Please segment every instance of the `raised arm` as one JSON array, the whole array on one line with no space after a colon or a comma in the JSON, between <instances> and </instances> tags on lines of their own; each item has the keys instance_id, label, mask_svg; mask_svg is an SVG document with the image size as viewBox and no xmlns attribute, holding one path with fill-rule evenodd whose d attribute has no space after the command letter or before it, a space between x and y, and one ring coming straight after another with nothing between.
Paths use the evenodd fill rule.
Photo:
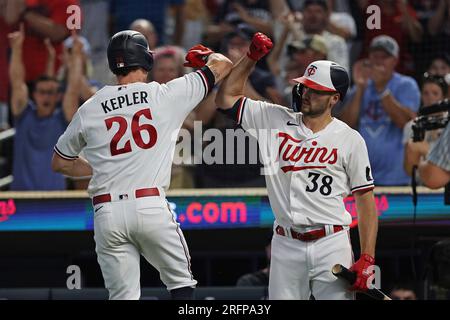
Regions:
<instances>
[{"instance_id":1,"label":"raised arm","mask_svg":"<svg viewBox=\"0 0 450 320\"><path fill-rule=\"evenodd\" d=\"M185 4L176 4L178 5L173 5L172 8L174 13L175 29L173 43L180 46L182 45L183 35L184 37L185 25L186 18L185 9Z\"/></svg>"},{"instance_id":2,"label":"raised arm","mask_svg":"<svg viewBox=\"0 0 450 320\"><path fill-rule=\"evenodd\" d=\"M290 10L286 0L269 0L269 6L274 20L278 19L287 14L288 14Z\"/></svg>"},{"instance_id":3,"label":"raised arm","mask_svg":"<svg viewBox=\"0 0 450 320\"><path fill-rule=\"evenodd\" d=\"M435 12L434 16L429 19L428 24L428 30L430 34L430 35L435 36L443 29L443 24L445 20L448 10L450 13L450 2L447 0L440 0L437 10Z\"/></svg>"},{"instance_id":4,"label":"raised arm","mask_svg":"<svg viewBox=\"0 0 450 320\"><path fill-rule=\"evenodd\" d=\"M4 19L4 20L9 26L13 26L14 25L19 21L21 13L25 10L26 5L24 0L6 0L5 9L4 13L2 15Z\"/></svg>"},{"instance_id":5,"label":"raised arm","mask_svg":"<svg viewBox=\"0 0 450 320\"><path fill-rule=\"evenodd\" d=\"M56 51L51 42L49 38L44 39L44 41L46 47L48 55L46 69L45 74L50 77L54 77L55 75L56 52Z\"/></svg>"},{"instance_id":6,"label":"raised arm","mask_svg":"<svg viewBox=\"0 0 450 320\"><path fill-rule=\"evenodd\" d=\"M402 25L403 29L407 32L412 42L417 43L421 42L423 34L423 30L422 26L418 20L416 19L418 18L413 17L409 11L409 9L406 1L401 1L400 4L400 10L402 14Z\"/></svg>"},{"instance_id":7,"label":"raised arm","mask_svg":"<svg viewBox=\"0 0 450 320\"><path fill-rule=\"evenodd\" d=\"M82 68L82 53L83 45L74 31L72 35L74 37L73 46L69 57L68 66L68 71L67 86L66 90L64 94L63 103L63 111L67 122L70 122L73 116L77 110L79 106L79 101L81 92Z\"/></svg>"},{"instance_id":8,"label":"raised arm","mask_svg":"<svg viewBox=\"0 0 450 320\"><path fill-rule=\"evenodd\" d=\"M249 13L247 8L236 2L232 5L232 6L243 22L251 26L256 30L260 30L265 33L271 35L273 34L273 29L272 24L270 20L265 20L258 17L253 16Z\"/></svg>"},{"instance_id":9,"label":"raised arm","mask_svg":"<svg viewBox=\"0 0 450 320\"><path fill-rule=\"evenodd\" d=\"M282 53L286 43L286 41L289 35L294 28L294 23L295 17L293 13L288 13L288 14L278 19L282 23L283 27L280 37L278 38L272 51L267 58L267 63L272 74L277 76L280 74L281 70L280 62Z\"/></svg>"},{"instance_id":10,"label":"raised arm","mask_svg":"<svg viewBox=\"0 0 450 320\"><path fill-rule=\"evenodd\" d=\"M265 35L261 33L256 33L253 38L248 53L240 59L238 63L233 68L228 76L221 85L216 97L216 105L223 110L232 108L235 102L244 95L245 85L249 76L257 61L267 54L273 46L272 41Z\"/></svg>"},{"instance_id":11,"label":"raised arm","mask_svg":"<svg viewBox=\"0 0 450 320\"><path fill-rule=\"evenodd\" d=\"M24 65L22 59L22 52L24 37L24 27L21 23L19 31L14 32L9 34L8 37L10 42L11 50L11 59L9 67L9 76L12 89L11 102L11 111L14 117L18 117L24 110L27 104L28 100L28 90L27 86L25 82L25 70Z\"/></svg>"},{"instance_id":12,"label":"raised arm","mask_svg":"<svg viewBox=\"0 0 450 320\"><path fill-rule=\"evenodd\" d=\"M64 26L56 23L51 19L40 14L34 11L26 11L23 15L23 19L27 22L27 26L35 33L44 38L49 38L53 42L59 42L63 40L68 36L69 32Z\"/></svg>"}]
</instances>

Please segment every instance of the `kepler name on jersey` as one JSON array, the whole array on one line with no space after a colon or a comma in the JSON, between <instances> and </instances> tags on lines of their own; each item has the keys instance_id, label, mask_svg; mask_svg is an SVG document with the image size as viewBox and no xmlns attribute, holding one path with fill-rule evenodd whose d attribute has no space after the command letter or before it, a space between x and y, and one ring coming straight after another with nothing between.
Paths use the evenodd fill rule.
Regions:
<instances>
[{"instance_id":1,"label":"kepler name on jersey","mask_svg":"<svg viewBox=\"0 0 450 320\"><path fill-rule=\"evenodd\" d=\"M148 95L146 91L137 91L121 96L115 97L111 99L101 102L101 105L105 113L106 114L114 110L117 110L121 108L137 104L148 103L147 99Z\"/></svg>"}]
</instances>

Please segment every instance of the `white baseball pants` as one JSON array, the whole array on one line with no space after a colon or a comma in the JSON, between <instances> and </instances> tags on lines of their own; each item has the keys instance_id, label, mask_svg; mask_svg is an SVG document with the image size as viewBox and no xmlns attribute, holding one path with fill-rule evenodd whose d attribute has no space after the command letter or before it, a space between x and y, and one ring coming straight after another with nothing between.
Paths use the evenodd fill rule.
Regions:
<instances>
[{"instance_id":1,"label":"white baseball pants","mask_svg":"<svg viewBox=\"0 0 450 320\"><path fill-rule=\"evenodd\" d=\"M332 274L331 270L334 265L339 263L348 268L353 264L353 256L350 239L348 230L344 230L310 242L306 242L286 236L279 235L274 232L271 248L271 256L269 286L269 300L309 300L312 294L316 300L354 300L354 293L348 291L349 286L345 281L338 279Z\"/></svg>"},{"instance_id":2,"label":"white baseball pants","mask_svg":"<svg viewBox=\"0 0 450 320\"><path fill-rule=\"evenodd\" d=\"M144 256L147 261L159 271L161 279L169 291L175 289L185 287L193 287L198 283L194 279L190 267L190 258L188 248L181 230L172 213L168 208L165 198L161 196L156 196L119 200L118 195L112 195L112 201L98 204L94 206L94 237L96 244L96 252L110 299L135 300L140 299L140 254Z\"/></svg>"}]
</instances>

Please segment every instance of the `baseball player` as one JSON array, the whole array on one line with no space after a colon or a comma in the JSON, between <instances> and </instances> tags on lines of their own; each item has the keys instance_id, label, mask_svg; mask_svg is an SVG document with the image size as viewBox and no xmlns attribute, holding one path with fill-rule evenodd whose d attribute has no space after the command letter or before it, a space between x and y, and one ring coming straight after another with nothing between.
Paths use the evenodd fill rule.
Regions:
<instances>
[{"instance_id":1,"label":"baseball player","mask_svg":"<svg viewBox=\"0 0 450 320\"><path fill-rule=\"evenodd\" d=\"M302 77L293 80L298 83L292 90L293 106L289 108L261 101L255 101L244 97L242 93L248 76L257 61L269 52L272 46L271 39L260 33L256 33L246 56L242 57L220 87L216 100L217 105L233 118L246 130L257 138L261 151L270 148L277 154L279 165L275 174L266 175L268 195L275 217L269 283L269 299L309 299L311 294L317 299L353 299L355 290L367 291L368 267L374 264L375 248L377 229L377 216L373 194L374 182L371 175L367 149L364 141L360 135L341 121L331 116L331 109L345 96L349 83L347 71L336 63L329 61L316 61L310 64ZM361 245L360 259L354 264L348 229L352 219L344 204L344 197L351 193L357 204ZM357 273L357 280L352 288L331 273L332 266L339 263ZM276 132L275 145L268 144L271 139L260 139L260 133L264 129Z\"/></svg>"},{"instance_id":2,"label":"baseball player","mask_svg":"<svg viewBox=\"0 0 450 320\"><path fill-rule=\"evenodd\" d=\"M171 167L177 133L189 112L208 94L215 84L230 72L232 64L227 58L200 45L192 48L187 55L189 61L185 65L194 67L200 63L205 66L198 70L164 84L146 83L147 76L152 67L153 58L145 38L141 33L129 30L119 32L112 37L107 50L109 66L117 78L118 85L104 87L80 107L68 127L55 146L52 164L54 170L69 176L92 176L88 189L94 208L94 237L99 262L110 299L140 299L140 254L159 271L161 279L174 299L191 299L196 282L191 271L189 252L183 235L168 206L165 196L165 191L169 185ZM86 160L77 156L83 149Z\"/></svg>"}]
</instances>

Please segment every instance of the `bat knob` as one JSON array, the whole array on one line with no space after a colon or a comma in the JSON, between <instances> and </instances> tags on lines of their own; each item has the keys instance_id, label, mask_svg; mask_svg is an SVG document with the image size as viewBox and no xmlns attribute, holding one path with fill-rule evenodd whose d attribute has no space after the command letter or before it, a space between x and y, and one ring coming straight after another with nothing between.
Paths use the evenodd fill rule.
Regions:
<instances>
[{"instance_id":1,"label":"bat knob","mask_svg":"<svg viewBox=\"0 0 450 320\"><path fill-rule=\"evenodd\" d=\"M332 269L331 272L332 270L333 275L336 275L341 273L342 271L342 266L339 264L335 264Z\"/></svg>"}]
</instances>

